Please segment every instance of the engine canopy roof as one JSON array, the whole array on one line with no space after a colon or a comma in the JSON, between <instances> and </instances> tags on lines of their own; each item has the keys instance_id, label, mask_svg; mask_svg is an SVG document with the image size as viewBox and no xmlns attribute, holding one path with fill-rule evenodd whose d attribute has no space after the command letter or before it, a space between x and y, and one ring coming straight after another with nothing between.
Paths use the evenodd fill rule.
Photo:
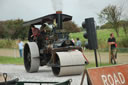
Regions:
<instances>
[{"instance_id":1,"label":"engine canopy roof","mask_svg":"<svg viewBox=\"0 0 128 85\"><path fill-rule=\"evenodd\" d=\"M50 14L39 18L28 21L24 22L23 26L24 24L24 26L33 25L41 25L45 23L49 24L53 24L53 20L56 19L57 15L56 13L54 14ZM72 20L72 16L66 14L62 14L62 20L63 22Z\"/></svg>"}]
</instances>

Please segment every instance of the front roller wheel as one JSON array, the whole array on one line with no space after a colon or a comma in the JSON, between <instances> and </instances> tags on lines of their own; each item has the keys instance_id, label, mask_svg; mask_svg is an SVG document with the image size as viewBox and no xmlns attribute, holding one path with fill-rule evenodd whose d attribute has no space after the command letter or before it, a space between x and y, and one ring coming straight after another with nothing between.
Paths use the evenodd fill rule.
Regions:
<instances>
[{"instance_id":1,"label":"front roller wheel","mask_svg":"<svg viewBox=\"0 0 128 85\"><path fill-rule=\"evenodd\" d=\"M39 51L37 44L34 42L29 42L25 44L24 49L24 65L27 72L37 72L39 68L40 64Z\"/></svg>"}]
</instances>

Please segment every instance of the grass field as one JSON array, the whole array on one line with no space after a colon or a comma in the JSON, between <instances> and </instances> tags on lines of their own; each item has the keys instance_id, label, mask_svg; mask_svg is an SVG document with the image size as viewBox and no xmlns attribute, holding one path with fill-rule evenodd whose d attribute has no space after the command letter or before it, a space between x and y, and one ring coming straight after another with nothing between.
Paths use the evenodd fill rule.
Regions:
<instances>
[{"instance_id":1,"label":"grass field","mask_svg":"<svg viewBox=\"0 0 128 85\"><path fill-rule=\"evenodd\" d=\"M0 56L0 64L14 64L23 65L23 58L18 58L10 57Z\"/></svg>"},{"instance_id":2,"label":"grass field","mask_svg":"<svg viewBox=\"0 0 128 85\"><path fill-rule=\"evenodd\" d=\"M117 43L119 48L124 48L128 47L128 43L127 45L128 40L128 36L126 36L122 28L120 28L119 35L121 36L117 37L116 32L112 29L107 29L97 30L97 34L98 44L99 48L108 48L107 43L108 37L109 39L110 33L112 33L113 32L115 37L117 41ZM71 38L76 39L77 37L80 38L80 39L82 42L84 44L86 40L85 40L83 36L84 32L79 32L81 33L71 33L70 36Z\"/></svg>"},{"instance_id":3,"label":"grass field","mask_svg":"<svg viewBox=\"0 0 128 85\"><path fill-rule=\"evenodd\" d=\"M23 65L24 63L23 62L23 58L18 58L10 57L0 56L0 64L10 64ZM86 66L87 68L96 67L95 63L91 63ZM99 63L99 66L109 66L113 64L103 63L100 65Z\"/></svg>"},{"instance_id":4,"label":"grass field","mask_svg":"<svg viewBox=\"0 0 128 85\"><path fill-rule=\"evenodd\" d=\"M86 66L87 68L91 68L96 67L96 64L95 63L91 63ZM98 67L106 66L110 66L114 64L103 63L102 64L98 64Z\"/></svg>"}]
</instances>

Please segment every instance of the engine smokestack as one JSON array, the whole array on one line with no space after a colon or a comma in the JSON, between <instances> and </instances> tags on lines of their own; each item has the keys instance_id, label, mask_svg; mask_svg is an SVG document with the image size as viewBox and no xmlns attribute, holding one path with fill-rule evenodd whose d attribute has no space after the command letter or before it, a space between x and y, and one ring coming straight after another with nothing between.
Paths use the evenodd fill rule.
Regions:
<instances>
[{"instance_id":1,"label":"engine smokestack","mask_svg":"<svg viewBox=\"0 0 128 85\"><path fill-rule=\"evenodd\" d=\"M62 29L62 21L63 23L62 18L62 11L56 11L56 17L57 25L57 29Z\"/></svg>"}]
</instances>

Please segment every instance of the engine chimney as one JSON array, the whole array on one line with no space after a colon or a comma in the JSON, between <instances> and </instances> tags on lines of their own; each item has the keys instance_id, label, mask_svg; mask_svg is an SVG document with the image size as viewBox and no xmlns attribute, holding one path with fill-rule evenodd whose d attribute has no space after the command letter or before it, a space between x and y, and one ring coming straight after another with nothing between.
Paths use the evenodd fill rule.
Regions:
<instances>
[{"instance_id":1,"label":"engine chimney","mask_svg":"<svg viewBox=\"0 0 128 85\"><path fill-rule=\"evenodd\" d=\"M56 17L57 25L57 29L62 29L62 21L63 23L62 18L62 11L56 11Z\"/></svg>"}]
</instances>

